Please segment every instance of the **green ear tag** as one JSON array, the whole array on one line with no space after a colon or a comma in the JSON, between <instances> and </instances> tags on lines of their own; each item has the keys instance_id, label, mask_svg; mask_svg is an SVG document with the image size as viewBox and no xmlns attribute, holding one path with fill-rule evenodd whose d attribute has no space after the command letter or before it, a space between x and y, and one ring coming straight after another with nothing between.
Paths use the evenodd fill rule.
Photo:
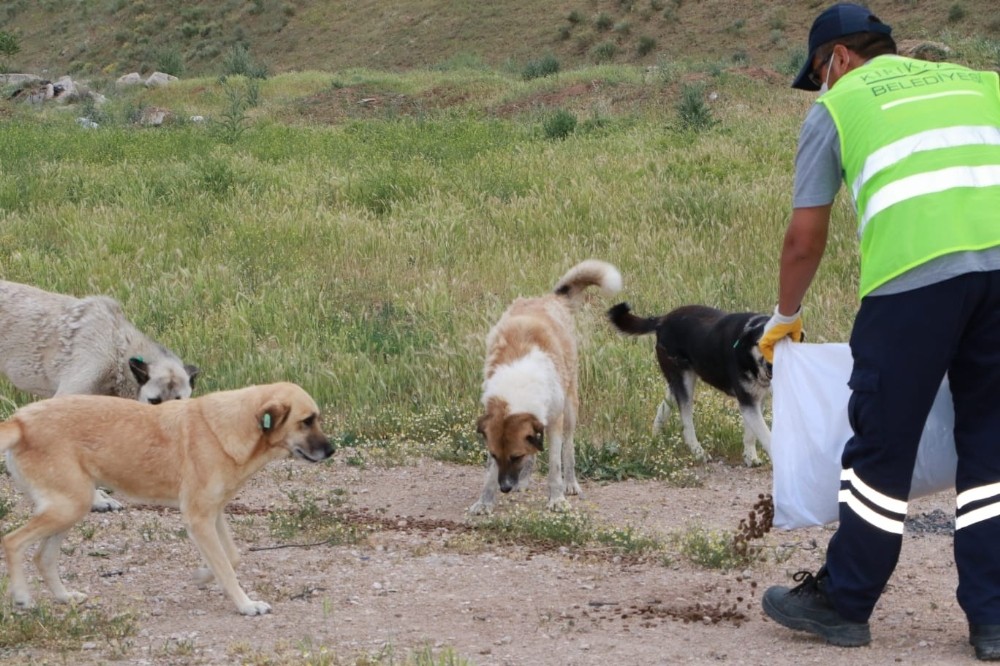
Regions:
<instances>
[{"instance_id":1,"label":"green ear tag","mask_svg":"<svg viewBox=\"0 0 1000 666\"><path fill-rule=\"evenodd\" d=\"M265 413L262 420L262 426L265 431L269 430L271 427L271 414Z\"/></svg>"}]
</instances>

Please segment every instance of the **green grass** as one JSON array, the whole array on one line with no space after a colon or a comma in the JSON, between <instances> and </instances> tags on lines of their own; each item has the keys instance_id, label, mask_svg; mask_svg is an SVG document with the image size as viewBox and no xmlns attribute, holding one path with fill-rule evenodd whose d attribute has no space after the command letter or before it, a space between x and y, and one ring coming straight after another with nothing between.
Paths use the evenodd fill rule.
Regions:
<instances>
[{"instance_id":1,"label":"green grass","mask_svg":"<svg viewBox=\"0 0 1000 666\"><path fill-rule=\"evenodd\" d=\"M44 602L29 610L13 610L7 594L7 580L0 582L0 647L0 651L13 651L27 648L47 650L65 655L79 651L84 643L93 643L102 654L112 659L120 658L129 652L140 624L134 613L124 612L115 614L90 606L62 605L54 606Z\"/></svg>"},{"instance_id":2,"label":"green grass","mask_svg":"<svg viewBox=\"0 0 1000 666\"><path fill-rule=\"evenodd\" d=\"M538 545L548 547L578 547L605 548L616 554L640 555L661 552L665 546L659 539L642 533L631 526L608 526L597 524L587 513L575 511L558 512L527 510L517 505L513 509L487 516L473 523L477 535L487 542L496 542Z\"/></svg>"}]
</instances>

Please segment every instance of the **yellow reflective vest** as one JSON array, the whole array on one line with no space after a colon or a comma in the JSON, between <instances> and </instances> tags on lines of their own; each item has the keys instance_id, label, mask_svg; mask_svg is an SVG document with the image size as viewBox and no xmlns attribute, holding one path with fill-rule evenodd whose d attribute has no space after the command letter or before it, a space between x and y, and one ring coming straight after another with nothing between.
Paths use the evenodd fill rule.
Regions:
<instances>
[{"instance_id":1,"label":"yellow reflective vest","mask_svg":"<svg viewBox=\"0 0 1000 666\"><path fill-rule=\"evenodd\" d=\"M881 56L846 74L817 101L829 110L839 134L845 182L856 204L861 254L860 297L918 265L952 252L981 250L1000 245L1000 78L996 72L976 71L949 63L933 63L896 56Z\"/></svg>"}]
</instances>

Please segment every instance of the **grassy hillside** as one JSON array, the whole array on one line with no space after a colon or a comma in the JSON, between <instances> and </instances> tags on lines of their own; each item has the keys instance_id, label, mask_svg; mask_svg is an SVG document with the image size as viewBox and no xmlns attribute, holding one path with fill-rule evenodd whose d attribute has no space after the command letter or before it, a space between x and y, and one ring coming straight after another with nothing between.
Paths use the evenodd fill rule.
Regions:
<instances>
[{"instance_id":1,"label":"grassy hillside","mask_svg":"<svg viewBox=\"0 0 1000 666\"><path fill-rule=\"evenodd\" d=\"M810 21L828 3L815 0L507 0L492 2L436 0L326 2L322 0L222 0L218 2L125 0L10 0L0 5L0 30L16 35L22 50L3 64L11 71L46 72L52 77L67 73L114 76L133 71L170 70L185 75L217 74L234 45L240 44L273 73L300 70L337 71L355 67L395 70L460 63L515 67L551 55L566 69L599 62L653 64L666 59L694 59L775 68L801 53ZM896 37L953 40L955 35L1000 40L1000 5L994 0L872 0L871 7L896 28Z\"/></svg>"}]
</instances>

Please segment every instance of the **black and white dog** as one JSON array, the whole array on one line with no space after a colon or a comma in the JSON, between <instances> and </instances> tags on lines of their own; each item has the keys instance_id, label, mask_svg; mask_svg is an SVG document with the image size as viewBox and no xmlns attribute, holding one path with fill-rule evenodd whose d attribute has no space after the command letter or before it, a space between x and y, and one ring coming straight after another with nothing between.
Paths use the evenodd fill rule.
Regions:
<instances>
[{"instance_id":1,"label":"black and white dog","mask_svg":"<svg viewBox=\"0 0 1000 666\"><path fill-rule=\"evenodd\" d=\"M743 459L747 466L760 465L755 440L759 440L770 456L770 431L762 415L761 404L770 389L771 368L759 351L757 344L769 316L756 313L727 313L711 307L699 305L681 306L660 317L644 318L633 315L628 303L620 303L608 310L608 317L617 329L629 335L656 333L656 355L667 384L667 396L658 408L653 424L653 433L658 435L669 417L671 397L678 406L683 426L683 439L697 459L706 461L708 457L696 437L693 419L693 398L695 385L698 378L737 400L744 424Z\"/></svg>"}]
</instances>

